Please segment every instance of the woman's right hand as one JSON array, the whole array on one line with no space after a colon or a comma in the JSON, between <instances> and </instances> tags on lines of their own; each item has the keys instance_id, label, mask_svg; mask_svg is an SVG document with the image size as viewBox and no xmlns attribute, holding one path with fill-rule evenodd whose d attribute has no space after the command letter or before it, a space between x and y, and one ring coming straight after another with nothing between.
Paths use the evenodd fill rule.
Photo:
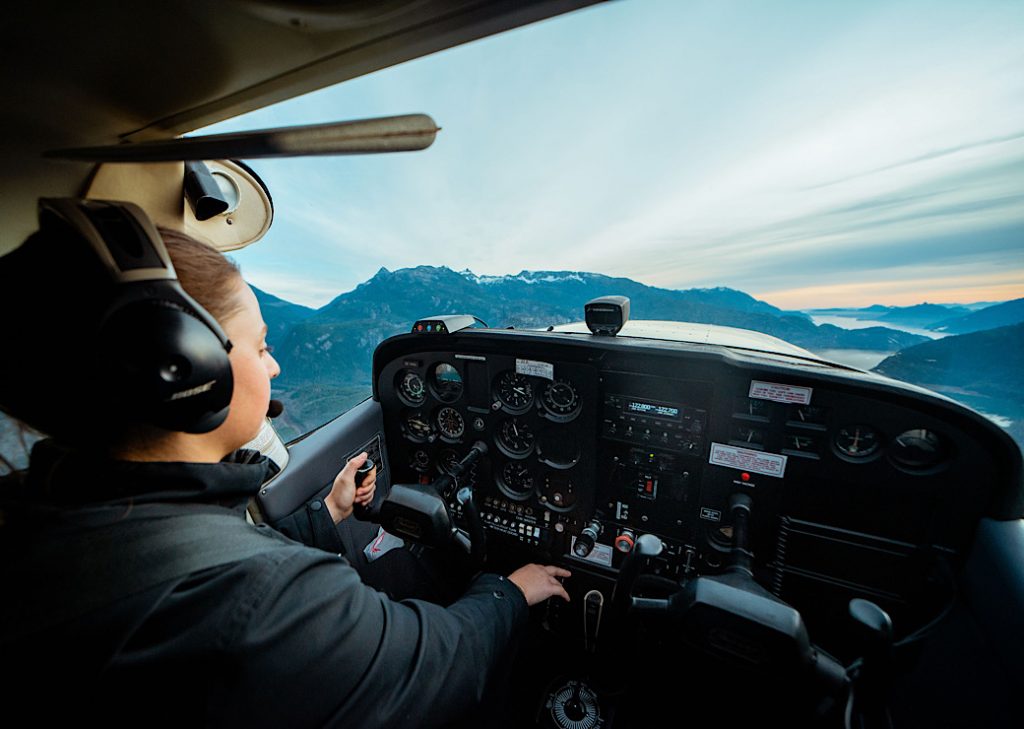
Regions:
<instances>
[{"instance_id":1,"label":"woman's right hand","mask_svg":"<svg viewBox=\"0 0 1024 729\"><path fill-rule=\"evenodd\" d=\"M557 578L572 576L569 571L558 567L531 563L519 568L508 577L523 593L529 605L534 605L554 596L560 597L566 601L570 599L568 594Z\"/></svg>"}]
</instances>

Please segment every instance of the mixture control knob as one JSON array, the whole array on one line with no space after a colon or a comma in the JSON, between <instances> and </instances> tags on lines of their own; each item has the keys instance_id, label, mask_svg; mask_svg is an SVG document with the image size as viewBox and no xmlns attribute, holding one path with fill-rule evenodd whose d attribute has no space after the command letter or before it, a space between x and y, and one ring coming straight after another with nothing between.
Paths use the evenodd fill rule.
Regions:
<instances>
[{"instance_id":1,"label":"mixture control knob","mask_svg":"<svg viewBox=\"0 0 1024 729\"><path fill-rule=\"evenodd\" d=\"M588 524L574 542L572 550L574 555L580 558L585 558L591 553L602 530L601 524L595 520Z\"/></svg>"},{"instance_id":2,"label":"mixture control knob","mask_svg":"<svg viewBox=\"0 0 1024 729\"><path fill-rule=\"evenodd\" d=\"M621 531L615 540L614 545L617 550L623 553L628 553L632 550L635 543L635 534L630 530L626 529Z\"/></svg>"}]
</instances>

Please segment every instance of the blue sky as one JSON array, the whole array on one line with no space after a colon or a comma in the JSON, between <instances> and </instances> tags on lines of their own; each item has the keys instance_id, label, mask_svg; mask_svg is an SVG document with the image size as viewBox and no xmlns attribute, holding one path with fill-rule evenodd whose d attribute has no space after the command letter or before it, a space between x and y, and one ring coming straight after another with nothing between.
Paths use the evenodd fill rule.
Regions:
<instances>
[{"instance_id":1,"label":"blue sky","mask_svg":"<svg viewBox=\"0 0 1024 729\"><path fill-rule=\"evenodd\" d=\"M231 131L418 112L429 113L443 129L432 147L423 152L374 156L252 161L274 194L277 219L265 239L235 255L249 281L286 299L317 307L369 277L381 266L444 265L488 275L526 270L592 270L670 288L731 286L787 308L1010 299L1024 294L1024 2L669 2L626 0L577 12L429 56L225 122L205 131Z\"/></svg>"}]
</instances>

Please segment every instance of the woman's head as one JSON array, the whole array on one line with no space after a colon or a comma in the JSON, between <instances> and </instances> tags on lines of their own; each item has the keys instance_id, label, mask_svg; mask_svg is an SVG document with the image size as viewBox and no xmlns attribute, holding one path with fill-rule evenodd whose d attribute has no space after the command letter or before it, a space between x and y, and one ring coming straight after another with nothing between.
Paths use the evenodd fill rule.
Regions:
<instances>
[{"instance_id":1,"label":"woman's head","mask_svg":"<svg viewBox=\"0 0 1024 729\"><path fill-rule=\"evenodd\" d=\"M236 265L216 250L181 233L162 229L161 234L176 271L178 279L185 291L218 321L232 343L230 357L234 382L233 393L227 420L209 436L223 445L225 455L255 437L266 415L270 396L270 380L279 374L280 369L266 342L267 329L254 293L241 277Z\"/></svg>"},{"instance_id":2,"label":"woman's head","mask_svg":"<svg viewBox=\"0 0 1024 729\"><path fill-rule=\"evenodd\" d=\"M153 427L117 408L116 402L130 402L132 393L119 391L99 365L105 348L97 339L98 326L115 294L112 282L92 252L70 230L51 228L32 235L20 249L0 259L0 307L10 315L0 362L0 406L38 429L70 443L108 449L126 455L183 440L202 447L211 454L223 448L223 455L251 439L259 429L269 398L269 379L279 372L264 343L265 330L254 294L242 279L236 266L216 250L174 231L161 231L183 289L218 321L234 345L229 358L235 383L227 420L212 432L187 436ZM120 336L116 347L131 346L130 337Z\"/></svg>"}]
</instances>

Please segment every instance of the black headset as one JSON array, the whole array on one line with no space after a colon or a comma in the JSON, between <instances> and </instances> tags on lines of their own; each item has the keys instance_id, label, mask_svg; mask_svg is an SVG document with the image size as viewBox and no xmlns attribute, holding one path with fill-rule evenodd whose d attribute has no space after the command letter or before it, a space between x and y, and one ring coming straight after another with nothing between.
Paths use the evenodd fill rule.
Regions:
<instances>
[{"instance_id":1,"label":"black headset","mask_svg":"<svg viewBox=\"0 0 1024 729\"><path fill-rule=\"evenodd\" d=\"M70 198L44 198L39 201L39 228L44 233L53 226L70 227L110 276L111 299L103 307L95 330L93 372L97 381L86 386L103 388L98 395L114 409L116 416L174 431L204 434L224 423L234 387L229 355L232 345L218 322L182 289L157 228L139 207L131 203Z\"/></svg>"}]
</instances>

